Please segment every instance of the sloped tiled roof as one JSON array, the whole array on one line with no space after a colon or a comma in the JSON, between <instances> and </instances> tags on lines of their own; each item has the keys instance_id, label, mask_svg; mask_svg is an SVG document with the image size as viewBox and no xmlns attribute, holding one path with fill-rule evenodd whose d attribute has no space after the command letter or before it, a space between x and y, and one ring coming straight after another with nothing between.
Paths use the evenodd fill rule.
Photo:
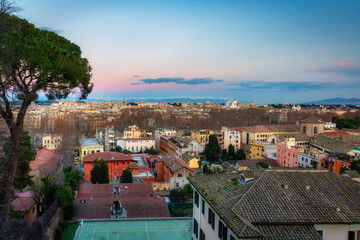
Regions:
<instances>
[{"instance_id":1,"label":"sloped tiled roof","mask_svg":"<svg viewBox=\"0 0 360 240\"><path fill-rule=\"evenodd\" d=\"M286 239L299 240L307 239L308 240L321 240L322 238L317 231L313 225L256 225L256 227L266 236L262 239L270 240L274 240L283 239L286 235Z\"/></svg>"},{"instance_id":2,"label":"sloped tiled roof","mask_svg":"<svg viewBox=\"0 0 360 240\"><path fill-rule=\"evenodd\" d=\"M353 151L354 147L356 147L356 145L338 140L328 137L322 134L318 134L314 139L312 139L310 143L317 145L335 152L343 153L347 153Z\"/></svg>"},{"instance_id":3,"label":"sloped tiled roof","mask_svg":"<svg viewBox=\"0 0 360 240\"><path fill-rule=\"evenodd\" d=\"M254 183L251 183L244 185L237 181L241 174L239 173L234 174L217 174L194 176L188 177L188 179L192 184L224 221L232 230L236 235L243 237L257 237L261 236L260 232L249 222L245 219L239 218L230 208L235 205Z\"/></svg>"},{"instance_id":4,"label":"sloped tiled roof","mask_svg":"<svg viewBox=\"0 0 360 240\"><path fill-rule=\"evenodd\" d=\"M283 142L284 140L284 138L288 138L291 137L295 138L295 141L310 141L311 139L312 138L303 133L293 133L291 134L278 134L277 137L278 135L278 140L279 142Z\"/></svg>"},{"instance_id":5,"label":"sloped tiled roof","mask_svg":"<svg viewBox=\"0 0 360 240\"><path fill-rule=\"evenodd\" d=\"M249 127L243 129L243 131L252 132L291 132L299 132L299 127L295 125L258 125Z\"/></svg>"},{"instance_id":6,"label":"sloped tiled roof","mask_svg":"<svg viewBox=\"0 0 360 240\"><path fill-rule=\"evenodd\" d=\"M25 212L29 211L36 203L36 195L34 192L30 191L24 191L26 192L16 193L16 199L11 202L11 206L14 211L18 211Z\"/></svg>"},{"instance_id":7,"label":"sloped tiled roof","mask_svg":"<svg viewBox=\"0 0 360 240\"><path fill-rule=\"evenodd\" d=\"M256 182L253 186L235 206L233 210L238 216L245 217L252 223L273 224L278 223L282 224L286 223L290 224L301 223L351 223L360 221L360 184L348 178L329 171L317 170L267 170ZM309 189L305 188L309 185Z\"/></svg>"},{"instance_id":8,"label":"sloped tiled roof","mask_svg":"<svg viewBox=\"0 0 360 240\"><path fill-rule=\"evenodd\" d=\"M300 121L300 123L323 123L323 121L319 119L312 116L309 117Z\"/></svg>"},{"instance_id":9,"label":"sloped tiled roof","mask_svg":"<svg viewBox=\"0 0 360 240\"><path fill-rule=\"evenodd\" d=\"M360 173L355 170L347 170L342 174L347 175L352 178L360 178Z\"/></svg>"},{"instance_id":10,"label":"sloped tiled roof","mask_svg":"<svg viewBox=\"0 0 360 240\"><path fill-rule=\"evenodd\" d=\"M40 169L45 166L50 165L55 165L61 161L62 159L62 155L52 150L45 148L41 148L43 149L38 150L35 156L35 160L30 162L30 168L34 171L36 171Z\"/></svg>"},{"instance_id":11,"label":"sloped tiled roof","mask_svg":"<svg viewBox=\"0 0 360 240\"><path fill-rule=\"evenodd\" d=\"M292 239L321 239L313 224L339 224L360 222L360 183L326 170L292 170L282 169L280 170L246 171L234 174L217 174L194 176L188 178L190 182L238 237L245 238L283 239L284 235ZM255 177L256 181L250 181L246 185L237 181L242 173L246 177Z\"/></svg>"},{"instance_id":12,"label":"sloped tiled roof","mask_svg":"<svg viewBox=\"0 0 360 240\"><path fill-rule=\"evenodd\" d=\"M95 160L96 159L103 159L106 161L122 161L124 160L131 161L133 160L129 155L117 152L97 152L92 154L91 154L84 157L83 162L91 162Z\"/></svg>"},{"instance_id":13,"label":"sloped tiled roof","mask_svg":"<svg viewBox=\"0 0 360 240\"><path fill-rule=\"evenodd\" d=\"M189 170L189 171L193 171L195 170L191 169L184 164L180 161L177 159L173 157L162 157L157 160L160 161L164 162L165 166L169 168L172 172L173 173L183 168L185 168Z\"/></svg>"}]
</instances>

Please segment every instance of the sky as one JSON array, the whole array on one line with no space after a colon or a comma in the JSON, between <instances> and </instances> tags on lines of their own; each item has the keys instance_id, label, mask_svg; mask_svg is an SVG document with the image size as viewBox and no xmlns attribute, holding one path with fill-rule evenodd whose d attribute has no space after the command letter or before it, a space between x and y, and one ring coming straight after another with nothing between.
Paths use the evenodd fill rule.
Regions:
<instances>
[{"instance_id":1,"label":"sky","mask_svg":"<svg viewBox=\"0 0 360 240\"><path fill-rule=\"evenodd\" d=\"M282 1L258 0L116 0L97 1L92 0L17 0L17 4L23 8L18 15L39 27L51 30L65 37L81 47L83 56L88 59L92 68L94 88L89 98L109 99L118 100L133 98L155 98L184 97L236 99L241 102L254 100L258 103L298 103L335 97L360 98L360 1L356 0L286 0Z\"/></svg>"}]
</instances>

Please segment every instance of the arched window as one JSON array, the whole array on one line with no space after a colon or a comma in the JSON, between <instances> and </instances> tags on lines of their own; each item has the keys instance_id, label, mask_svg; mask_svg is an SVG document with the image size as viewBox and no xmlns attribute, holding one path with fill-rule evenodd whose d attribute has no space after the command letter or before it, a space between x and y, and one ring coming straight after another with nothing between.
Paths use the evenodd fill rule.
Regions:
<instances>
[{"instance_id":1,"label":"arched window","mask_svg":"<svg viewBox=\"0 0 360 240\"><path fill-rule=\"evenodd\" d=\"M317 134L318 130L317 127L314 127L314 134Z\"/></svg>"},{"instance_id":2,"label":"arched window","mask_svg":"<svg viewBox=\"0 0 360 240\"><path fill-rule=\"evenodd\" d=\"M303 126L303 133L306 133L306 126Z\"/></svg>"}]
</instances>

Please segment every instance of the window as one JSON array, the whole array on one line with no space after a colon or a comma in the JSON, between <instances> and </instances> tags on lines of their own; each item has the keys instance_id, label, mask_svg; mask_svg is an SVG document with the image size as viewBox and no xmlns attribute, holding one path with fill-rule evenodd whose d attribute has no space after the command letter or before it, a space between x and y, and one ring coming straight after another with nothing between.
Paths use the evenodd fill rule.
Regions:
<instances>
[{"instance_id":1,"label":"window","mask_svg":"<svg viewBox=\"0 0 360 240\"><path fill-rule=\"evenodd\" d=\"M319 230L317 231L322 238L323 236L323 230Z\"/></svg>"},{"instance_id":2,"label":"window","mask_svg":"<svg viewBox=\"0 0 360 240\"><path fill-rule=\"evenodd\" d=\"M230 235L230 240L235 240L235 237L232 235Z\"/></svg>"},{"instance_id":3,"label":"window","mask_svg":"<svg viewBox=\"0 0 360 240\"><path fill-rule=\"evenodd\" d=\"M227 227L222 223L223 222L219 220L219 224L218 235L219 238L225 240L227 239Z\"/></svg>"},{"instance_id":4,"label":"window","mask_svg":"<svg viewBox=\"0 0 360 240\"><path fill-rule=\"evenodd\" d=\"M314 134L317 134L318 130L317 127L314 127Z\"/></svg>"},{"instance_id":5,"label":"window","mask_svg":"<svg viewBox=\"0 0 360 240\"><path fill-rule=\"evenodd\" d=\"M179 172L178 177L182 177L182 174L180 173Z\"/></svg>"},{"instance_id":6,"label":"window","mask_svg":"<svg viewBox=\"0 0 360 240\"><path fill-rule=\"evenodd\" d=\"M303 133L306 133L306 126L303 126Z\"/></svg>"},{"instance_id":7,"label":"window","mask_svg":"<svg viewBox=\"0 0 360 240\"><path fill-rule=\"evenodd\" d=\"M196 191L195 193L195 203L198 208L199 206L199 195Z\"/></svg>"},{"instance_id":8,"label":"window","mask_svg":"<svg viewBox=\"0 0 360 240\"><path fill-rule=\"evenodd\" d=\"M214 229L215 225L215 215L214 213L210 208L209 206L208 217L208 223L210 224L213 229Z\"/></svg>"},{"instance_id":9,"label":"window","mask_svg":"<svg viewBox=\"0 0 360 240\"><path fill-rule=\"evenodd\" d=\"M202 201L202 213L205 217L205 202L203 198Z\"/></svg>"},{"instance_id":10,"label":"window","mask_svg":"<svg viewBox=\"0 0 360 240\"><path fill-rule=\"evenodd\" d=\"M352 230L354 231L349 231L348 234L348 240L359 240L360 238L360 230Z\"/></svg>"},{"instance_id":11,"label":"window","mask_svg":"<svg viewBox=\"0 0 360 240\"><path fill-rule=\"evenodd\" d=\"M198 237L198 223L195 218L194 220L193 232L195 235L197 239Z\"/></svg>"},{"instance_id":12,"label":"window","mask_svg":"<svg viewBox=\"0 0 360 240\"><path fill-rule=\"evenodd\" d=\"M118 162L115 162L114 165L118 165Z\"/></svg>"},{"instance_id":13,"label":"window","mask_svg":"<svg viewBox=\"0 0 360 240\"><path fill-rule=\"evenodd\" d=\"M200 229L200 240L205 240L205 235L202 229Z\"/></svg>"}]
</instances>

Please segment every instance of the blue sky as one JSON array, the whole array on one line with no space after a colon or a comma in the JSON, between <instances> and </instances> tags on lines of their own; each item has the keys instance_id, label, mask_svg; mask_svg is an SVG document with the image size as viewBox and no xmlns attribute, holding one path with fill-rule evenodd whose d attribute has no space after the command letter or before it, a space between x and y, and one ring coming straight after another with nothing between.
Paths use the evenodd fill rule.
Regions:
<instances>
[{"instance_id":1,"label":"blue sky","mask_svg":"<svg viewBox=\"0 0 360 240\"><path fill-rule=\"evenodd\" d=\"M355 0L341 1L323 0L282 1L198 0L132 1L112 0L104 1L82 0L18 0L18 4L24 8L18 15L40 27L50 29L67 38L81 47L84 57L88 58L93 68L93 81L95 86L90 98L162 98L192 96L196 97L235 98L241 101L254 100L259 103L300 102L336 97L360 97L360 1Z\"/></svg>"}]
</instances>

